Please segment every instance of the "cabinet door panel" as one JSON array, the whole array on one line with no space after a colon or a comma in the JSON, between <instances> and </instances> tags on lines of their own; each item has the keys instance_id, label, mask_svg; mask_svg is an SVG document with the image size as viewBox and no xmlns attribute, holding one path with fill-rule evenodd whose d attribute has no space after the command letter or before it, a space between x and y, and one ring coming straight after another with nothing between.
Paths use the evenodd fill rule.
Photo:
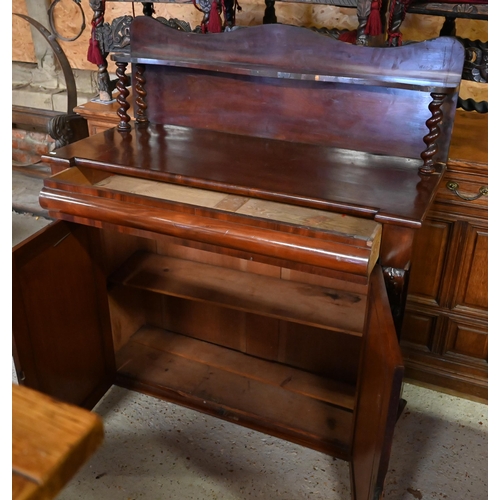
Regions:
<instances>
[{"instance_id":1,"label":"cabinet door panel","mask_svg":"<svg viewBox=\"0 0 500 500\"><path fill-rule=\"evenodd\" d=\"M476 363L480 366L485 366L488 358L488 338L486 326L478 323L468 322L461 320L450 318L448 330L443 354L448 357L461 357L466 356L470 362Z\"/></svg>"},{"instance_id":2,"label":"cabinet door panel","mask_svg":"<svg viewBox=\"0 0 500 500\"><path fill-rule=\"evenodd\" d=\"M484 228L468 225L466 233L466 239L464 247L463 257L460 263L458 286L452 307L456 309L471 308L476 308L486 311L488 306L488 238L486 229Z\"/></svg>"},{"instance_id":3,"label":"cabinet door panel","mask_svg":"<svg viewBox=\"0 0 500 500\"><path fill-rule=\"evenodd\" d=\"M428 304L438 305L439 299L440 285L444 271L446 253L451 232L451 224L443 221L428 219L417 233L415 237L414 247L412 255L412 266L409 283L409 294Z\"/></svg>"},{"instance_id":4,"label":"cabinet door panel","mask_svg":"<svg viewBox=\"0 0 500 500\"><path fill-rule=\"evenodd\" d=\"M89 250L90 245L86 228L57 221L13 249L13 339L16 368L21 383L64 401L91 407L110 385L114 374L114 367L109 333L103 308L103 290L96 287L98 276Z\"/></svg>"},{"instance_id":5,"label":"cabinet door panel","mask_svg":"<svg viewBox=\"0 0 500 500\"><path fill-rule=\"evenodd\" d=\"M431 352L433 348L438 318L436 315L428 314L408 309L406 309L404 318L401 338L404 343L424 352Z\"/></svg>"}]
</instances>

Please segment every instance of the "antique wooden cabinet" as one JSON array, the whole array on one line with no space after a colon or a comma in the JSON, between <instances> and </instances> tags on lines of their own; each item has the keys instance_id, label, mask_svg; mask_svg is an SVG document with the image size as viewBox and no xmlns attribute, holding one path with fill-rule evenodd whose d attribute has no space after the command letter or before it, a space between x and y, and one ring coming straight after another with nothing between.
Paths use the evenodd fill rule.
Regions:
<instances>
[{"instance_id":1,"label":"antique wooden cabinet","mask_svg":"<svg viewBox=\"0 0 500 500\"><path fill-rule=\"evenodd\" d=\"M487 400L487 370L488 348L487 324L488 304L488 240L487 223L488 150L487 146L488 128L488 115L458 110L456 117L447 170L439 188L435 202L423 227L416 237L401 344L405 359L406 375L413 379Z\"/></svg>"},{"instance_id":2,"label":"antique wooden cabinet","mask_svg":"<svg viewBox=\"0 0 500 500\"><path fill-rule=\"evenodd\" d=\"M488 181L487 162L488 114L457 110L452 135L447 169L436 198L426 221L416 237L409 291L401 340L406 369L405 376L410 380L429 384L434 388L448 390L463 396L487 400L487 275L488 265L487 242L487 189ZM87 118L91 135L118 125L118 102L111 105L89 103L74 110Z\"/></svg>"},{"instance_id":3,"label":"antique wooden cabinet","mask_svg":"<svg viewBox=\"0 0 500 500\"><path fill-rule=\"evenodd\" d=\"M414 239L440 187L445 170L464 54L458 41L444 38L389 50L348 45L299 27L273 25L257 26L215 36L178 32L148 17L137 17L132 26L130 54L115 55L120 80L118 126L55 151L45 158L54 175L45 179L39 202L58 221L13 250L14 354L20 382L59 398L92 408L113 382L323 451L350 463L353 500L375 500L382 497L393 433L402 404L400 397L404 367L396 333L400 323ZM135 121L130 121L126 69L132 63Z\"/></svg>"}]
</instances>

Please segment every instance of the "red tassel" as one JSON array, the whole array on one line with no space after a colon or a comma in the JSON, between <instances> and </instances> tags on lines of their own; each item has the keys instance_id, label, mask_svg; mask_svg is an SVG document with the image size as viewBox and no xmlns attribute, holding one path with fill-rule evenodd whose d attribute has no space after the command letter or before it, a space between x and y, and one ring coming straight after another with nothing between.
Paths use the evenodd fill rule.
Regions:
<instances>
[{"instance_id":1,"label":"red tassel","mask_svg":"<svg viewBox=\"0 0 500 500\"><path fill-rule=\"evenodd\" d=\"M97 40L95 37L95 28L93 25L91 37L89 41L89 45L87 55L87 60L90 62L99 66L103 64L105 60L102 54Z\"/></svg>"},{"instance_id":2,"label":"red tassel","mask_svg":"<svg viewBox=\"0 0 500 500\"><path fill-rule=\"evenodd\" d=\"M222 22L218 10L217 0L213 0L210 13L208 22L207 27L208 32L213 33L220 33L222 30Z\"/></svg>"},{"instance_id":3,"label":"red tassel","mask_svg":"<svg viewBox=\"0 0 500 500\"><path fill-rule=\"evenodd\" d=\"M341 41L349 43L354 44L356 43L357 35L356 30L351 30L353 31L345 31L340 34L338 39Z\"/></svg>"},{"instance_id":4,"label":"red tassel","mask_svg":"<svg viewBox=\"0 0 500 500\"><path fill-rule=\"evenodd\" d=\"M373 0L371 4L371 8L369 16L367 22L365 30L365 35L376 36L382 34L382 27L380 11L380 0Z\"/></svg>"}]
</instances>

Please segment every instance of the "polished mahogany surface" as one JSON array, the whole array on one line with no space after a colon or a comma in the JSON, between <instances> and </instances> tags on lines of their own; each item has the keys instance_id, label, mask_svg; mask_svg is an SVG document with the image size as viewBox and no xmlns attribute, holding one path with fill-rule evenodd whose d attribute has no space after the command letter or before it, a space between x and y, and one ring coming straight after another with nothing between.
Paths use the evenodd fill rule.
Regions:
<instances>
[{"instance_id":1,"label":"polished mahogany surface","mask_svg":"<svg viewBox=\"0 0 500 500\"><path fill-rule=\"evenodd\" d=\"M376 155L357 151L243 136L212 131L172 126L152 125L133 129L130 134L124 134L112 129L55 151L50 160L62 168L72 165L83 166L126 175L199 187L241 195L245 195L352 214L412 226L419 226L438 185L442 170L431 176L418 176L418 160Z\"/></svg>"},{"instance_id":2,"label":"polished mahogany surface","mask_svg":"<svg viewBox=\"0 0 500 500\"><path fill-rule=\"evenodd\" d=\"M378 47L362 47L345 43L304 28L280 24L271 26L264 25L241 28L221 35L209 34L205 36L168 29L161 23L150 17L138 16L131 26L131 57L148 64L216 68L221 70L229 63L234 71L249 72L256 76L269 77L275 69L278 77L286 79L295 78L306 79L309 74L312 80L337 81L352 84L381 84L386 81L389 87L410 85L414 88L426 86L455 88L459 83L463 63L454 56L461 55L460 43L446 38L440 38L389 50L391 56L387 56L387 49ZM113 60L130 60L130 55L114 54Z\"/></svg>"}]
</instances>

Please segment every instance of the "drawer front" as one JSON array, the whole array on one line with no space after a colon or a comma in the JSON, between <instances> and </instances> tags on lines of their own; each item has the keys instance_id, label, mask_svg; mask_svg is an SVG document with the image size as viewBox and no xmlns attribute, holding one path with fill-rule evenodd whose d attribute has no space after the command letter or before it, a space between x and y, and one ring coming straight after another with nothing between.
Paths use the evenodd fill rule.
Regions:
<instances>
[{"instance_id":1,"label":"drawer front","mask_svg":"<svg viewBox=\"0 0 500 500\"><path fill-rule=\"evenodd\" d=\"M463 208L484 209L486 212L488 205L488 185L486 176L477 176L449 171L445 173L439 186L436 201Z\"/></svg>"},{"instance_id":2,"label":"drawer front","mask_svg":"<svg viewBox=\"0 0 500 500\"><path fill-rule=\"evenodd\" d=\"M44 180L44 187L40 194L40 205L60 217L66 216L71 220L88 220L120 225L135 229L144 230L251 253L265 257L285 259L294 263L317 266L362 277L363 281L370 275L379 255L382 227L378 222L324 211L191 187L112 174L104 171L73 167Z\"/></svg>"}]
</instances>

